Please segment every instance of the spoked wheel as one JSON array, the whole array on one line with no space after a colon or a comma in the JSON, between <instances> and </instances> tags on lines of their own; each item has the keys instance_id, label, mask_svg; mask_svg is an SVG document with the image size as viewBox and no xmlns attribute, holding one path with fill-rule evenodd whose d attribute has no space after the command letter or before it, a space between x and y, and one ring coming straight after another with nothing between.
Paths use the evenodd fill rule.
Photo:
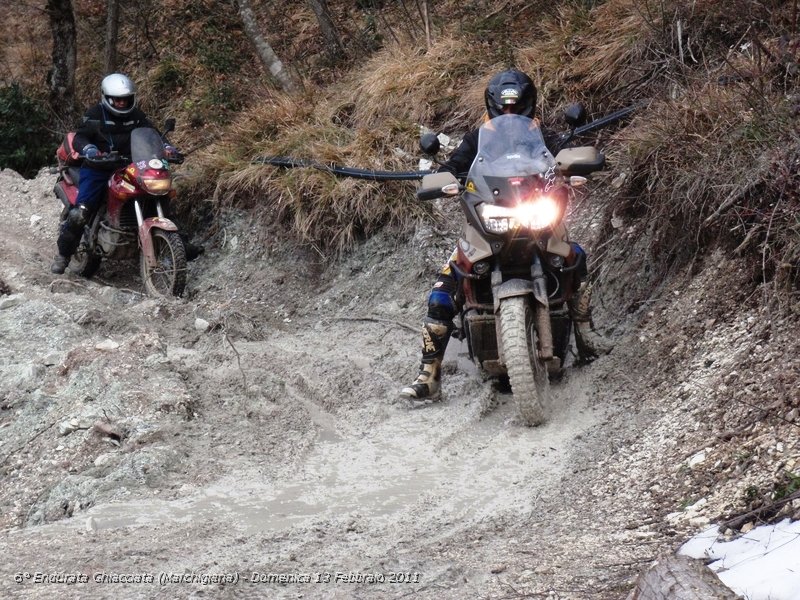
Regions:
<instances>
[{"instance_id":1,"label":"spoked wheel","mask_svg":"<svg viewBox=\"0 0 800 600\"><path fill-rule=\"evenodd\" d=\"M88 239L85 232L80 243L70 262L70 270L80 276L87 278L91 278L97 271L101 263L101 256L89 251Z\"/></svg>"},{"instance_id":2,"label":"spoked wheel","mask_svg":"<svg viewBox=\"0 0 800 600\"><path fill-rule=\"evenodd\" d=\"M534 326L533 311L528 298L519 296L502 299L500 310L500 324L504 359L508 371L513 397L522 420L528 426L540 425L545 419L543 405L549 392L549 380L546 367L538 356L536 331Z\"/></svg>"},{"instance_id":3,"label":"spoked wheel","mask_svg":"<svg viewBox=\"0 0 800 600\"><path fill-rule=\"evenodd\" d=\"M153 268L149 267L143 252L140 256L141 273L147 294L153 296L180 296L185 289L187 264L184 247L182 241L176 232L153 229L152 234L152 240L156 263Z\"/></svg>"}]
</instances>

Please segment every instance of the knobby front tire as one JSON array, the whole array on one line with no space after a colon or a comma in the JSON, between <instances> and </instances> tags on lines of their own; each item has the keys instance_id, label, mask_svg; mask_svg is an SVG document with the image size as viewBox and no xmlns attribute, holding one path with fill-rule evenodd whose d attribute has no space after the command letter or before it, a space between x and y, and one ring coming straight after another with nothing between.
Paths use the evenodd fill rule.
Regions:
<instances>
[{"instance_id":1,"label":"knobby front tire","mask_svg":"<svg viewBox=\"0 0 800 600\"><path fill-rule=\"evenodd\" d=\"M153 247L156 259L156 267L150 268L143 253L140 256L140 262L142 277L147 294L151 296L180 296L185 289L187 274L187 263L183 243L177 232L151 229Z\"/></svg>"},{"instance_id":2,"label":"knobby front tire","mask_svg":"<svg viewBox=\"0 0 800 600\"><path fill-rule=\"evenodd\" d=\"M546 367L538 357L537 340L534 325L534 316L529 297L518 296L502 299L499 311L503 354L509 377L514 400L523 423L528 426L535 426L545 422L544 405L549 390L549 380Z\"/></svg>"}]
</instances>

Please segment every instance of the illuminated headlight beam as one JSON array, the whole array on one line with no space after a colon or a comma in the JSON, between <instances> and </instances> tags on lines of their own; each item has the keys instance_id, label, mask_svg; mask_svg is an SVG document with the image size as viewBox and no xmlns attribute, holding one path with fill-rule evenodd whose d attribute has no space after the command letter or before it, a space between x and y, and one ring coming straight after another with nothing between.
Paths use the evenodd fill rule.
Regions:
<instances>
[{"instance_id":1,"label":"illuminated headlight beam","mask_svg":"<svg viewBox=\"0 0 800 600\"><path fill-rule=\"evenodd\" d=\"M536 230L544 229L556 224L560 214L559 205L552 197L542 196L531 202L521 203L514 207L507 207L489 204L482 204L481 209L481 216L487 230L496 233L502 233L520 227Z\"/></svg>"}]
</instances>

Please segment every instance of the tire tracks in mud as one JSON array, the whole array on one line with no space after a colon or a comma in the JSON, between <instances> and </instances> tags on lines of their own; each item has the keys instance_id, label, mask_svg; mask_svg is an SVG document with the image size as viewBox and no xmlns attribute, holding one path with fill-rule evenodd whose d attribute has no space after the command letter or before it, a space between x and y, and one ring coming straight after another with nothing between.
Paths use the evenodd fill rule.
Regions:
<instances>
[{"instance_id":1,"label":"tire tracks in mud","mask_svg":"<svg viewBox=\"0 0 800 600\"><path fill-rule=\"evenodd\" d=\"M247 535L281 534L281 548L319 567L358 570L392 561L400 568L422 568L448 578L449 567L431 558L430 546L447 543L476 528L494 528L497 523L525 522L542 509L541 497L554 494L567 471L574 440L603 420L603 409L591 406L594 387L591 373L574 373L562 383L553 385L546 424L531 429L518 424L510 395L498 396L497 406L486 410L487 396L495 394L488 383L481 383L459 355L459 344L452 345L447 358L450 374L444 384L445 402L413 411L391 401L400 385L396 377L382 380L379 393L351 388L346 405L337 405L338 395L324 392L325 384L343 378L360 382L354 371L390 373L404 356L397 353L376 357L368 347L344 357L333 341L353 332L345 326L326 330L325 340L307 330L293 337L282 335L260 360L274 365L268 354L293 354L292 368L278 374L293 379L286 387L285 399L307 414L307 421L316 431L315 442L293 461L290 474L269 482L249 481L242 489L232 479L214 488L230 490L227 499L217 495L217 501L227 505L232 522L247 523ZM275 563L259 565L264 569L277 569ZM244 504L239 500L243 495L255 499ZM258 361L250 347L246 355ZM477 560L490 564L490 555Z\"/></svg>"},{"instance_id":2,"label":"tire tracks in mud","mask_svg":"<svg viewBox=\"0 0 800 600\"><path fill-rule=\"evenodd\" d=\"M180 486L156 497L148 488L132 489L126 501L102 502L63 521L15 531L0 546L22 560L63 571L92 565L106 570L157 569L234 569L240 571L416 571L425 575L420 597L470 597L491 585L489 568L531 522L545 520L566 476L575 445L592 445L591 432L602 421L604 409L593 405L597 370L572 371L564 382L552 385L546 424L528 429L517 422L511 396L496 393L480 379L457 341L451 343L445 363L444 401L412 412L394 400L418 361L417 335L398 327L377 336L383 325L306 316L278 329L263 328L244 340L233 339L234 353L219 333L203 335L191 330L200 299L208 310L232 303L228 297L204 295L202 285L212 285L201 266L196 269L193 300L165 304L163 316L147 321L125 309L108 316L111 321L86 328L87 336L110 329L163 336L167 361L158 369L174 370L192 397L198 416L184 425L180 436L183 458ZM321 597L395 597L409 589L348 586L305 591ZM31 286L44 288L51 279L34 270L48 267L40 257L41 265L24 265ZM45 256L40 242L19 232L20 257L29 251ZM196 589L160 591L155 597L191 597ZM295 597L299 590L273 587L265 595ZM125 597L138 597L143 591L126 585L118 590ZM75 540L91 542L75 551ZM224 595L241 595L233 588Z\"/></svg>"}]
</instances>

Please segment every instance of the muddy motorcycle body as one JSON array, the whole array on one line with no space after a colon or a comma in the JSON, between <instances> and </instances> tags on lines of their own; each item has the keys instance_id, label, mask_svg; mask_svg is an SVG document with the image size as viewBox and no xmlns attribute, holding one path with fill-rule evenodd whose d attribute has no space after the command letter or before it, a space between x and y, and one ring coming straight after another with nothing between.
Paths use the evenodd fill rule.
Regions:
<instances>
[{"instance_id":1,"label":"muddy motorcycle body","mask_svg":"<svg viewBox=\"0 0 800 600\"><path fill-rule=\"evenodd\" d=\"M142 280L149 296L181 296L186 284L186 259L185 248L174 223L165 216L165 204L175 197L169 163L181 161L178 157L168 159L165 155L163 139L154 128L137 128L131 134L131 157L125 157L112 153L83 161L93 168L108 170L111 174L104 200L89 222L85 224L83 237L70 265L71 270L80 275L89 278L97 271L103 259L127 259L138 258ZM54 192L64 206L62 221L76 202L80 175L79 158L71 149L71 133L58 150L59 173Z\"/></svg>"},{"instance_id":2,"label":"muddy motorcycle body","mask_svg":"<svg viewBox=\"0 0 800 600\"><path fill-rule=\"evenodd\" d=\"M570 244L564 220L573 187L587 181L583 175L603 167L604 157L592 147L562 150L555 159L546 147L537 121L519 115L503 115L485 123L479 131L478 152L462 187L450 173L438 173L424 177L418 196L423 199L459 194L464 220L457 248L448 265L458 282L457 299L461 309L457 335L466 340L470 358L490 377L508 376L520 417L526 425L537 425L544 421L550 376L560 374L567 356L572 328L567 302L580 283L579 275L584 268L585 255Z\"/></svg>"}]
</instances>

